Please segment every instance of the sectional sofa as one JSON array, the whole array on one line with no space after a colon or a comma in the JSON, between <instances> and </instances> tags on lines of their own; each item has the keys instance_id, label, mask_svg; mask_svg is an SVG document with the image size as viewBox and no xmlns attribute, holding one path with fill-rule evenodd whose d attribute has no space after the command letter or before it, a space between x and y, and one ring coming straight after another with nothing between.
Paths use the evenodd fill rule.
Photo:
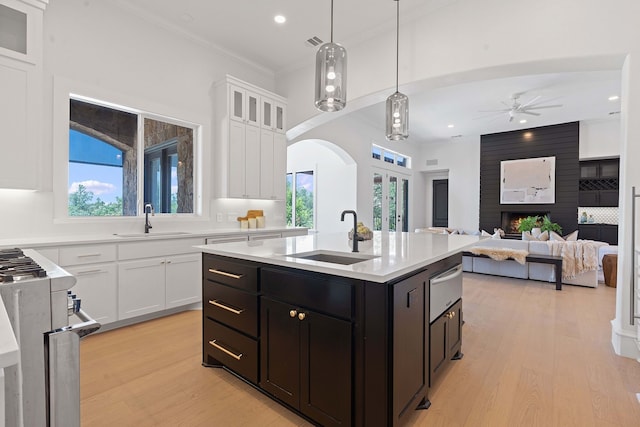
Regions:
<instances>
[{"instance_id":1,"label":"sectional sofa","mask_svg":"<svg viewBox=\"0 0 640 427\"><path fill-rule=\"evenodd\" d=\"M497 261L490 258L463 256L463 271L524 279L536 280L548 282L555 282L555 270L553 265L536 263L527 263L523 265L514 260ZM524 250L531 254L551 255L551 249L545 241L529 241L509 239L485 239L477 244L478 247L485 247ZM563 279L562 283L596 288L598 284L598 269L581 273L572 278ZM610 245L603 242L592 242L596 247L596 253L603 252L601 249ZM599 256L600 266L602 256Z\"/></svg>"}]
</instances>

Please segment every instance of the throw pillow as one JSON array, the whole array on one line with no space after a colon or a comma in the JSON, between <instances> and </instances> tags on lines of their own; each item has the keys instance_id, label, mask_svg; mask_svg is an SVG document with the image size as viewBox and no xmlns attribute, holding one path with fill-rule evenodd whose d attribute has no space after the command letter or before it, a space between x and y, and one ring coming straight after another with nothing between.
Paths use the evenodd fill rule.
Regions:
<instances>
[{"instance_id":1,"label":"throw pillow","mask_svg":"<svg viewBox=\"0 0 640 427\"><path fill-rule=\"evenodd\" d=\"M481 236L488 237L492 236L493 235L484 230L481 231Z\"/></svg>"},{"instance_id":2,"label":"throw pillow","mask_svg":"<svg viewBox=\"0 0 640 427\"><path fill-rule=\"evenodd\" d=\"M531 234L531 232L527 231L522 233L522 240L525 241L545 241L549 240L549 235L548 231L545 231L539 234L537 237Z\"/></svg>"},{"instance_id":3,"label":"throw pillow","mask_svg":"<svg viewBox=\"0 0 640 427\"><path fill-rule=\"evenodd\" d=\"M553 241L577 241L578 231L578 230L575 231L563 237L552 231L550 233L550 240Z\"/></svg>"},{"instance_id":4,"label":"throw pillow","mask_svg":"<svg viewBox=\"0 0 640 427\"><path fill-rule=\"evenodd\" d=\"M549 239L551 241L565 241L565 239L554 231L552 231L548 234L550 234Z\"/></svg>"},{"instance_id":5,"label":"throw pillow","mask_svg":"<svg viewBox=\"0 0 640 427\"><path fill-rule=\"evenodd\" d=\"M491 234L491 239L501 239L501 237L500 230L496 230L494 234L492 236Z\"/></svg>"},{"instance_id":6,"label":"throw pillow","mask_svg":"<svg viewBox=\"0 0 640 427\"><path fill-rule=\"evenodd\" d=\"M567 241L577 241L578 234L578 230L575 230L575 231L571 233L568 235L564 236L564 240Z\"/></svg>"}]
</instances>

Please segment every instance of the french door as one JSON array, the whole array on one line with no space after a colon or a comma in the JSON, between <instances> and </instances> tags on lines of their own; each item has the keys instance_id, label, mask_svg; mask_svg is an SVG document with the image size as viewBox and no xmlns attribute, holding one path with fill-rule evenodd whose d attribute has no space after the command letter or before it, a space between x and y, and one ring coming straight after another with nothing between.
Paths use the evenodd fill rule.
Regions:
<instances>
[{"instance_id":1,"label":"french door","mask_svg":"<svg viewBox=\"0 0 640 427\"><path fill-rule=\"evenodd\" d=\"M409 176L404 175L380 169L374 169L373 174L373 229L381 231L408 231L408 207L409 185Z\"/></svg>"}]
</instances>

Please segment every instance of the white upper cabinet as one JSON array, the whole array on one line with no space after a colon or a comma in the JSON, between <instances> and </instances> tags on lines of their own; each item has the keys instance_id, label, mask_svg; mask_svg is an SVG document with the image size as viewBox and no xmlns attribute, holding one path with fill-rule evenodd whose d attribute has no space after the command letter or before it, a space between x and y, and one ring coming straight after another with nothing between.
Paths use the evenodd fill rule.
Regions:
<instances>
[{"instance_id":1,"label":"white upper cabinet","mask_svg":"<svg viewBox=\"0 0 640 427\"><path fill-rule=\"evenodd\" d=\"M225 80L216 85L216 126L217 130L216 169L218 180L216 184L217 192L216 197L256 199L285 200L286 153L285 120L286 100L282 97L229 76Z\"/></svg>"},{"instance_id":2,"label":"white upper cabinet","mask_svg":"<svg viewBox=\"0 0 640 427\"><path fill-rule=\"evenodd\" d=\"M282 103L267 97L262 97L262 118L261 127L264 129L268 129L280 133L285 133L285 105Z\"/></svg>"},{"instance_id":3,"label":"white upper cabinet","mask_svg":"<svg viewBox=\"0 0 640 427\"><path fill-rule=\"evenodd\" d=\"M230 85L229 90L229 118L233 120L239 121L249 125L258 126L260 125L260 97L258 94L244 88L234 85Z\"/></svg>"},{"instance_id":4,"label":"white upper cabinet","mask_svg":"<svg viewBox=\"0 0 640 427\"><path fill-rule=\"evenodd\" d=\"M43 10L45 2L32 0L0 0L0 93L3 100L0 104L0 127L3 135L0 141L0 151L6 154L0 158L0 188L25 189L38 189L40 169L40 156L42 141L42 48Z\"/></svg>"}]
</instances>

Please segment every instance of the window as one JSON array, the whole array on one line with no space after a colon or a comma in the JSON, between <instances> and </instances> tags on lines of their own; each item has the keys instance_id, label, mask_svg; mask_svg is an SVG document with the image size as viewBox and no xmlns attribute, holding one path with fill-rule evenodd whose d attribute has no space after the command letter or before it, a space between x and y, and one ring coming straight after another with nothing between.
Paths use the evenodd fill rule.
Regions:
<instances>
[{"instance_id":1,"label":"window","mask_svg":"<svg viewBox=\"0 0 640 427\"><path fill-rule=\"evenodd\" d=\"M301 171L294 174L290 173L287 174L287 198L286 202L287 218L287 224L303 227L314 228L314 218L315 214L314 209L314 175L313 171Z\"/></svg>"},{"instance_id":2,"label":"window","mask_svg":"<svg viewBox=\"0 0 640 427\"><path fill-rule=\"evenodd\" d=\"M410 157L404 155L390 150L384 149L372 143L372 158L376 160L380 160L386 163L390 164L394 164L400 167L406 168L410 168Z\"/></svg>"},{"instance_id":3,"label":"window","mask_svg":"<svg viewBox=\"0 0 640 427\"><path fill-rule=\"evenodd\" d=\"M72 98L70 102L68 186L68 216L137 216L142 204L151 203L157 213L194 213L194 150L195 126L155 117L142 113ZM142 160L139 167L138 158Z\"/></svg>"}]
</instances>

